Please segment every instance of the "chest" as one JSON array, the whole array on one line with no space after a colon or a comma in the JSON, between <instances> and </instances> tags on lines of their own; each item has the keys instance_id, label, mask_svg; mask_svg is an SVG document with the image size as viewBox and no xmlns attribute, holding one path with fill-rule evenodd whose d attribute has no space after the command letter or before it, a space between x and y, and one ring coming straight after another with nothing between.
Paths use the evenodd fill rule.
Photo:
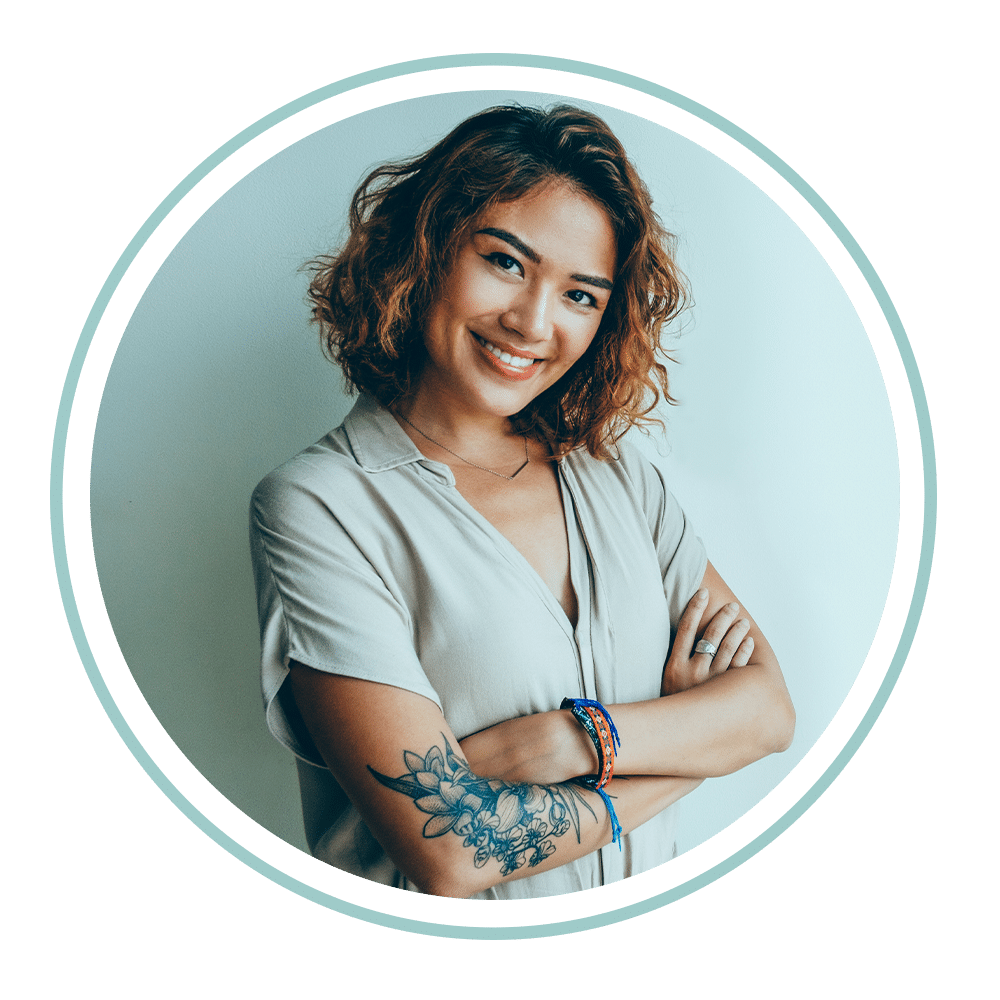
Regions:
<instances>
[{"instance_id":1,"label":"chest","mask_svg":"<svg viewBox=\"0 0 1000 1000\"><path fill-rule=\"evenodd\" d=\"M450 554L431 578L426 561L419 564L420 575L403 599L411 611L419 659L457 733L466 734L510 717L557 708L564 696L595 697L609 703L655 698L669 643L670 624L659 566L644 515L621 490L596 490L578 477L562 478L566 470L549 470L550 484L517 493L523 504L491 503L491 499L452 487L440 490L442 518L420 517L420 532L434 539L433 550ZM556 584L570 579L576 619L569 616L564 602L556 603Z\"/></svg>"},{"instance_id":2,"label":"chest","mask_svg":"<svg viewBox=\"0 0 1000 1000\"><path fill-rule=\"evenodd\" d=\"M476 470L455 469L456 487L468 503L510 541L534 570L559 602L570 621L575 625L578 614L578 601L571 581L569 548L565 510L556 467L551 461L534 462L512 481L491 477Z\"/></svg>"},{"instance_id":3,"label":"chest","mask_svg":"<svg viewBox=\"0 0 1000 1000\"><path fill-rule=\"evenodd\" d=\"M523 483L500 480L489 488L475 488L458 472L448 482L440 473L416 464L379 475L392 476L391 493L339 494L335 502L346 530L385 585L388 598L405 613L411 641L425 676L438 695L446 717L459 737L512 717L557 708L564 696L595 697L607 703L656 697L669 642L670 624L661 571L644 509L608 468L586 476L564 462L561 467L541 466L547 478ZM551 583L553 566L563 579L571 577L580 603L576 622L570 620ZM516 484L515 500L495 493ZM365 486L383 484L374 477Z\"/></svg>"}]
</instances>

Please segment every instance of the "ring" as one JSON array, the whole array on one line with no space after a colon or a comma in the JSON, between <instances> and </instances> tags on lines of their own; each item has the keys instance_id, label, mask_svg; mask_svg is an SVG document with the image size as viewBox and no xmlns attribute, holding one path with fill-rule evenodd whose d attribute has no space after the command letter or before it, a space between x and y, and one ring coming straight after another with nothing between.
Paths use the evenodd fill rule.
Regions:
<instances>
[{"instance_id":1,"label":"ring","mask_svg":"<svg viewBox=\"0 0 1000 1000\"><path fill-rule=\"evenodd\" d=\"M695 654L704 653L714 658L714 657L718 651L717 647L709 641L703 639L698 641L694 648Z\"/></svg>"}]
</instances>

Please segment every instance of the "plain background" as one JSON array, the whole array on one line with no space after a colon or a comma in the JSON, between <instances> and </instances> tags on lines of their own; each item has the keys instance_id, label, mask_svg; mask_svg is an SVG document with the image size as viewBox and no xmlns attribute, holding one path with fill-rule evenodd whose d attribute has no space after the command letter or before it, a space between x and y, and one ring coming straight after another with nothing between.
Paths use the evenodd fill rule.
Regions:
<instances>
[{"instance_id":1,"label":"plain background","mask_svg":"<svg viewBox=\"0 0 1000 1000\"><path fill-rule=\"evenodd\" d=\"M351 404L338 373L324 358L304 300L308 279L299 265L339 241L355 186L375 163L420 153L470 114L501 102L551 106L560 98L531 92L473 91L397 102L323 129L271 158L217 201L188 231L149 284L121 340L103 395L93 448L91 518L101 589L119 645L146 701L182 751L223 794L270 831L305 850L294 757L269 736L261 708L256 604L247 543L247 499L260 477L336 426ZM760 624L781 663L798 719L793 747L724 778L707 781L680 805L678 850L687 851L734 822L786 776L829 725L864 662L880 619L895 558L899 503L898 465L892 418L874 352L844 290L808 238L755 185L702 147L654 124L604 105L586 105L606 119L638 166L667 228L678 234L677 258L692 287L694 304L666 339L676 358L669 371L677 407L660 406L667 427L632 439L663 467L667 483L695 525L715 566Z\"/></svg>"},{"instance_id":2,"label":"plain background","mask_svg":"<svg viewBox=\"0 0 1000 1000\"><path fill-rule=\"evenodd\" d=\"M95 983L106 996L260 996L372 989L372 980L420 998L469 989L485 995L579 989L580 976L602 989L675 991L680 996L988 995L991 991L991 901L995 889L992 750L996 654L987 631L997 596L989 566L997 551L991 485L996 322L987 296L995 281L991 37L985 6L959 3L943 22L930 6L845 3L831 10L778 3L662 8L642 22L614 19L605 4L489 8L478 21L468 4L382 5L376 26L359 11L303 2L295 19L227 4L179 4L157 17L125 4L53 5L12 22L6 84L19 156L5 167L13 208L4 253L14 301L7 342L8 516L8 790L8 912L17 916L7 974L17 996L52 996ZM170 188L221 142L289 99L352 73L420 56L465 51L535 51L631 71L693 98L740 125L782 157L832 206L869 256L898 308L925 380L938 447L940 512L934 574L913 651L885 710L859 752L829 790L792 828L735 872L667 908L603 930L524 942L462 942L391 932L329 912L266 881L205 837L167 801L124 747L91 691L62 616L48 541L47 478L56 409L68 360L94 297L124 246Z\"/></svg>"}]
</instances>

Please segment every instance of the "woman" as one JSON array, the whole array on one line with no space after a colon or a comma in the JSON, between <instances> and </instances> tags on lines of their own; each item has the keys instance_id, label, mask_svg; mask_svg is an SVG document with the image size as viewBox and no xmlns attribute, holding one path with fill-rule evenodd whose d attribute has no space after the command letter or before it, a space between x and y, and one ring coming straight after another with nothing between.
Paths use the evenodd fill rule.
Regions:
<instances>
[{"instance_id":1,"label":"woman","mask_svg":"<svg viewBox=\"0 0 1000 1000\"><path fill-rule=\"evenodd\" d=\"M253 496L251 530L262 633L263 690L269 727L298 756L308 839L314 855L355 874L404 888L457 897L522 898L597 886L658 865L674 855L674 803L708 776L727 774L790 743L795 718L777 662L761 632L714 569L657 470L618 438L668 392L667 371L657 357L661 327L683 307L683 287L647 192L612 131L595 115L565 106L546 111L505 106L474 115L419 159L374 170L353 197L350 237L340 254L317 263L311 293L327 347L360 397L343 425L264 479ZM596 732L610 718L621 736L616 758Z\"/></svg>"}]
</instances>

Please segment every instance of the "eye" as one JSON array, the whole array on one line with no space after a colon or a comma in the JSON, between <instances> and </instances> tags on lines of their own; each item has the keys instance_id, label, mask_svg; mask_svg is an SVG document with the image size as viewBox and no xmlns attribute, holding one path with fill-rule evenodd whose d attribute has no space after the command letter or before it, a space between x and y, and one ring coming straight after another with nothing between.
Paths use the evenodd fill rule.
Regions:
<instances>
[{"instance_id":1,"label":"eye","mask_svg":"<svg viewBox=\"0 0 1000 1000\"><path fill-rule=\"evenodd\" d=\"M509 273L516 274L522 273L522 269L520 264L516 259L505 253L501 252L494 252L489 254L484 255L484 259L493 264L501 270Z\"/></svg>"},{"instance_id":2,"label":"eye","mask_svg":"<svg viewBox=\"0 0 1000 1000\"><path fill-rule=\"evenodd\" d=\"M593 295L580 289L573 289L567 293L567 296L575 303L591 308L598 308L598 301Z\"/></svg>"}]
</instances>

